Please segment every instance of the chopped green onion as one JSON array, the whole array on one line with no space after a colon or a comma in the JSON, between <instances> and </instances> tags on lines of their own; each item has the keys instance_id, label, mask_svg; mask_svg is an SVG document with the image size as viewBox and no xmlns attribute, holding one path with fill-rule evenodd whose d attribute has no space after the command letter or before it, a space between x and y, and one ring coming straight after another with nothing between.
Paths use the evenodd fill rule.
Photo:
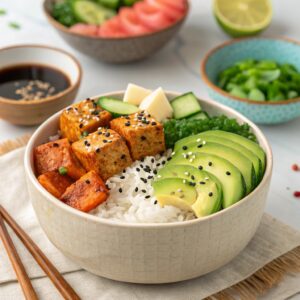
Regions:
<instances>
[{"instance_id":1,"label":"chopped green onion","mask_svg":"<svg viewBox=\"0 0 300 300\"><path fill-rule=\"evenodd\" d=\"M67 175L68 171L67 168L62 166L63 167L59 167L58 171L60 175L64 175L63 176Z\"/></svg>"},{"instance_id":2,"label":"chopped green onion","mask_svg":"<svg viewBox=\"0 0 300 300\"><path fill-rule=\"evenodd\" d=\"M2 9L0 9L0 16L6 15L6 10Z\"/></svg>"},{"instance_id":3,"label":"chopped green onion","mask_svg":"<svg viewBox=\"0 0 300 300\"><path fill-rule=\"evenodd\" d=\"M8 26L13 29L20 29L21 28L20 24L19 24L16 22L11 22L7 24L9 25Z\"/></svg>"}]
</instances>

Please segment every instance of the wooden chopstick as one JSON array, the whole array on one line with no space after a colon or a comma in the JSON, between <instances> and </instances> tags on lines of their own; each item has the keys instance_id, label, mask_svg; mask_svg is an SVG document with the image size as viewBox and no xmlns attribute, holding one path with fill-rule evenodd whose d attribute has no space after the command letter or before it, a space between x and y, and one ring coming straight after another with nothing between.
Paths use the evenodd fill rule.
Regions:
<instances>
[{"instance_id":1,"label":"wooden chopstick","mask_svg":"<svg viewBox=\"0 0 300 300\"><path fill-rule=\"evenodd\" d=\"M14 231L19 238L23 243L28 250L36 261L47 275L53 283L64 298L68 300L80 300L79 296L63 277L59 272L40 249L34 242L13 219L4 208L0 204L0 212L5 220Z\"/></svg>"},{"instance_id":2,"label":"wooden chopstick","mask_svg":"<svg viewBox=\"0 0 300 300\"><path fill-rule=\"evenodd\" d=\"M33 287L24 267L11 238L8 232L2 217L0 213L0 236L3 243L6 249L9 258L15 271L18 280L23 291L24 295L27 300L37 300L38 298Z\"/></svg>"}]
</instances>

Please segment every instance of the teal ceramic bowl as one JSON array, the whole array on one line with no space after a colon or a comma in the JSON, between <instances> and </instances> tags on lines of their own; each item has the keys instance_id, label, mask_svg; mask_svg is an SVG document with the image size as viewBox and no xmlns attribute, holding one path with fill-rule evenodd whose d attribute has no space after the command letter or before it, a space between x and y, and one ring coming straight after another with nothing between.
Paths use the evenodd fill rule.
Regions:
<instances>
[{"instance_id":1,"label":"teal ceramic bowl","mask_svg":"<svg viewBox=\"0 0 300 300\"><path fill-rule=\"evenodd\" d=\"M201 64L201 72L202 78L208 89L209 96L215 100L233 108L240 112L256 123L265 124L275 124L289 121L300 116L300 98L286 100L274 102L259 102L251 100L239 98L231 95L217 86L217 82L218 74L225 69L231 66L238 61L250 58L258 60L266 59L275 61L281 64L288 63L293 64L300 72L300 45L298 42L283 38L246 38L242 39L236 39L225 43L213 49L206 55Z\"/></svg>"}]
</instances>

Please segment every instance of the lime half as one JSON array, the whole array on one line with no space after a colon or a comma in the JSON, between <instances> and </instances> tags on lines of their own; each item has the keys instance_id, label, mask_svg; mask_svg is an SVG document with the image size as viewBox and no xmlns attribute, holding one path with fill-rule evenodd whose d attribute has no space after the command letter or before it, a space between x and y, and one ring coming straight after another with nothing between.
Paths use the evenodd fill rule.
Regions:
<instances>
[{"instance_id":1,"label":"lime half","mask_svg":"<svg viewBox=\"0 0 300 300\"><path fill-rule=\"evenodd\" d=\"M270 0L214 0L214 13L216 18L222 29L230 35L234 37L239 37L243 36L254 35L262 31L270 24L272 17L272 8Z\"/></svg>"}]
</instances>

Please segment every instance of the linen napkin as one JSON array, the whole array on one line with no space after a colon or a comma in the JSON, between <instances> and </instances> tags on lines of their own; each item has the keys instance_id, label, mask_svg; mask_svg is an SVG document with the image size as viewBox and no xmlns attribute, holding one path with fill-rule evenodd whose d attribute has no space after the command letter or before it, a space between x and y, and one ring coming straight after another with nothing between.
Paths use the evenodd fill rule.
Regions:
<instances>
[{"instance_id":1,"label":"linen napkin","mask_svg":"<svg viewBox=\"0 0 300 300\"><path fill-rule=\"evenodd\" d=\"M300 246L300 233L265 214L255 236L243 252L231 262L222 268L199 278L179 283L160 285L138 285L118 282L99 277L82 270L69 260L52 245L40 227L31 206L26 186L25 176L23 164L24 148L19 148L0 157L0 202L39 246L80 295L84 299L188 299L201 299L219 292L244 280L270 262L282 255ZM41 299L62 299L55 288L18 239L11 234L23 262L37 292ZM15 275L2 244L0 242L0 299L24 299ZM290 275L292 280L284 280L277 288L270 291L271 298L266 294L263 299L284 299L300 291L300 276ZM289 259L297 259L300 267L300 254L294 253ZM274 273L265 274L271 281L276 272L274 268ZM249 296L249 290L243 293ZM282 298L276 298L278 294Z\"/></svg>"}]
</instances>

